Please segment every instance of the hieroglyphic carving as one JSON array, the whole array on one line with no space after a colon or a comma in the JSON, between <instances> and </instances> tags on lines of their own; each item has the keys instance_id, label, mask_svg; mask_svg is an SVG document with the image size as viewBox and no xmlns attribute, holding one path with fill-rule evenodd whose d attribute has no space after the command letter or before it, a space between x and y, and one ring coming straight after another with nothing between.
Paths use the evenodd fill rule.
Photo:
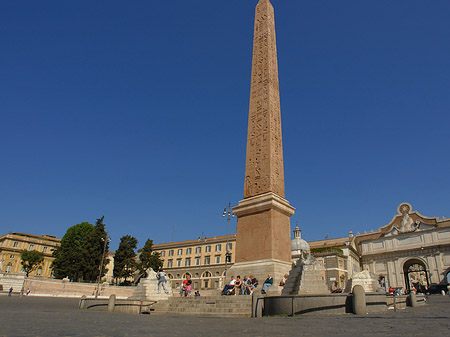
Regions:
<instances>
[{"instance_id":1,"label":"hieroglyphic carving","mask_svg":"<svg viewBox=\"0 0 450 337\"><path fill-rule=\"evenodd\" d=\"M284 198L284 177L280 106L278 73L274 13L273 8L269 0L260 0L256 7L255 14L252 67L249 113L245 182L244 187L244 198L246 198L267 192L273 192Z\"/></svg>"}]
</instances>

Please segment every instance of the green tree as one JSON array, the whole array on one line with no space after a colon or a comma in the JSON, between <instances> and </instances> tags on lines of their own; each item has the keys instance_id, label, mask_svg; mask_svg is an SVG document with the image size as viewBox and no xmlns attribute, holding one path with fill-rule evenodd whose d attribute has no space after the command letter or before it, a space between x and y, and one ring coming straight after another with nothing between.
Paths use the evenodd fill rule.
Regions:
<instances>
[{"instance_id":1,"label":"green tree","mask_svg":"<svg viewBox=\"0 0 450 337\"><path fill-rule=\"evenodd\" d=\"M160 254L157 252L153 252L153 240L147 239L147 240L139 255L139 260L140 262L138 266L140 273L144 273L147 269L151 268L155 271L158 271L159 268L162 267L163 263L160 259Z\"/></svg>"},{"instance_id":2,"label":"green tree","mask_svg":"<svg viewBox=\"0 0 450 337\"><path fill-rule=\"evenodd\" d=\"M137 268L136 254L135 249L137 249L137 239L129 235L127 235L122 237L118 248L115 254L114 263L113 275L116 280L122 278L126 279L134 274Z\"/></svg>"},{"instance_id":3,"label":"green tree","mask_svg":"<svg viewBox=\"0 0 450 337\"><path fill-rule=\"evenodd\" d=\"M99 268L107 235L103 221L104 217L98 219L95 226L87 222L80 223L69 228L61 241L61 245L52 253L55 258L52 264L52 267L55 277L60 279L66 277L76 281L95 281L99 274ZM102 272L102 276L106 272L106 268ZM108 249L108 242L106 242L107 247Z\"/></svg>"},{"instance_id":4,"label":"green tree","mask_svg":"<svg viewBox=\"0 0 450 337\"><path fill-rule=\"evenodd\" d=\"M86 268L85 271L84 279L90 281L94 281L98 279L101 262L103 257L103 262L102 269L100 277L102 277L106 274L107 270L106 266L110 260L106 257L109 247L109 243L108 236L105 230L105 225L103 222L104 216L96 220L96 224L94 228L93 232L91 236L88 240L85 248L86 248L87 253L85 257L85 264L90 268Z\"/></svg>"},{"instance_id":5,"label":"green tree","mask_svg":"<svg viewBox=\"0 0 450 337\"><path fill-rule=\"evenodd\" d=\"M22 250L20 254L21 258L21 263L25 272L27 277L28 277L31 272L38 268L39 265L43 262L44 258L44 253L33 250L30 251L26 250Z\"/></svg>"}]
</instances>

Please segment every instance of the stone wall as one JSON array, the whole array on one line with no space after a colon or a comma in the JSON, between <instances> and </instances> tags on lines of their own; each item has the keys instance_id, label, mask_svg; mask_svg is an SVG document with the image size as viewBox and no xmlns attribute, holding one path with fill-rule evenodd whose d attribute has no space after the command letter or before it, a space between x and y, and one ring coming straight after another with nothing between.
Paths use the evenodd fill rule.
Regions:
<instances>
[{"instance_id":1,"label":"stone wall","mask_svg":"<svg viewBox=\"0 0 450 337\"><path fill-rule=\"evenodd\" d=\"M70 297L80 297L84 295L90 297L95 295L97 284L91 283L85 283L71 282L63 280L29 278L24 281L23 287L25 291L29 288L32 296L47 296ZM126 298L131 296L136 287L132 286L125 287L123 286L113 286L106 284L100 284L100 288L99 297L108 297L113 294L115 294L117 298Z\"/></svg>"}]
</instances>

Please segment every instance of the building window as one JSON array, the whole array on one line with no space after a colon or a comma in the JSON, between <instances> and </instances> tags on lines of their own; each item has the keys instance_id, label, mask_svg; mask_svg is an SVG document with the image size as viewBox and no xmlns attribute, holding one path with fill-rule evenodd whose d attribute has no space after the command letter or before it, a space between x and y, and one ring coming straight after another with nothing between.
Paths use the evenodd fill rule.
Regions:
<instances>
[{"instance_id":1,"label":"building window","mask_svg":"<svg viewBox=\"0 0 450 337\"><path fill-rule=\"evenodd\" d=\"M47 252L47 247L44 247L43 249L43 253Z\"/></svg>"},{"instance_id":2,"label":"building window","mask_svg":"<svg viewBox=\"0 0 450 337\"><path fill-rule=\"evenodd\" d=\"M183 261L181 259L177 259L177 267L181 267L181 262Z\"/></svg>"},{"instance_id":3,"label":"building window","mask_svg":"<svg viewBox=\"0 0 450 337\"><path fill-rule=\"evenodd\" d=\"M204 263L205 265L209 265L210 263L210 257L208 256L207 255L204 259Z\"/></svg>"},{"instance_id":4,"label":"building window","mask_svg":"<svg viewBox=\"0 0 450 337\"><path fill-rule=\"evenodd\" d=\"M205 252L209 253L207 252L211 252L211 247L209 244L207 247L206 245Z\"/></svg>"},{"instance_id":5,"label":"building window","mask_svg":"<svg viewBox=\"0 0 450 337\"><path fill-rule=\"evenodd\" d=\"M10 259L14 259L15 255L14 257L14 254L11 254L10 257Z\"/></svg>"},{"instance_id":6,"label":"building window","mask_svg":"<svg viewBox=\"0 0 450 337\"><path fill-rule=\"evenodd\" d=\"M228 243L228 250L232 250L232 243Z\"/></svg>"},{"instance_id":7,"label":"building window","mask_svg":"<svg viewBox=\"0 0 450 337\"><path fill-rule=\"evenodd\" d=\"M13 248L17 248L18 246L18 242L14 242L13 244Z\"/></svg>"},{"instance_id":8,"label":"building window","mask_svg":"<svg viewBox=\"0 0 450 337\"><path fill-rule=\"evenodd\" d=\"M186 251L187 256L188 255L192 254L192 248L187 248Z\"/></svg>"},{"instance_id":9,"label":"building window","mask_svg":"<svg viewBox=\"0 0 450 337\"><path fill-rule=\"evenodd\" d=\"M160 256L163 257L165 257L165 251L164 250L160 252Z\"/></svg>"},{"instance_id":10,"label":"building window","mask_svg":"<svg viewBox=\"0 0 450 337\"><path fill-rule=\"evenodd\" d=\"M167 267L170 268L172 267L173 262L174 261L170 259L169 261L168 259Z\"/></svg>"},{"instance_id":11,"label":"building window","mask_svg":"<svg viewBox=\"0 0 450 337\"><path fill-rule=\"evenodd\" d=\"M195 253L198 254L202 253L201 252L201 247L196 247Z\"/></svg>"},{"instance_id":12,"label":"building window","mask_svg":"<svg viewBox=\"0 0 450 337\"><path fill-rule=\"evenodd\" d=\"M37 276L41 276L42 272L42 267L39 267L37 270Z\"/></svg>"},{"instance_id":13,"label":"building window","mask_svg":"<svg viewBox=\"0 0 450 337\"><path fill-rule=\"evenodd\" d=\"M168 253L169 256L173 256L174 252L174 250L169 250L169 255Z\"/></svg>"},{"instance_id":14,"label":"building window","mask_svg":"<svg viewBox=\"0 0 450 337\"><path fill-rule=\"evenodd\" d=\"M200 264L200 258L198 257L196 258L195 259L195 263L198 267Z\"/></svg>"},{"instance_id":15,"label":"building window","mask_svg":"<svg viewBox=\"0 0 450 337\"><path fill-rule=\"evenodd\" d=\"M220 255L216 256L216 264L219 264L220 262Z\"/></svg>"},{"instance_id":16,"label":"building window","mask_svg":"<svg viewBox=\"0 0 450 337\"><path fill-rule=\"evenodd\" d=\"M182 255L183 251L183 250L181 247L179 250L178 248L177 255Z\"/></svg>"},{"instance_id":17,"label":"building window","mask_svg":"<svg viewBox=\"0 0 450 337\"><path fill-rule=\"evenodd\" d=\"M30 244L29 249L29 250L33 250L34 249L34 245L32 244Z\"/></svg>"},{"instance_id":18,"label":"building window","mask_svg":"<svg viewBox=\"0 0 450 337\"><path fill-rule=\"evenodd\" d=\"M191 259L190 258L186 258L185 261L185 267L189 267L191 263Z\"/></svg>"},{"instance_id":19,"label":"building window","mask_svg":"<svg viewBox=\"0 0 450 337\"><path fill-rule=\"evenodd\" d=\"M220 252L221 250L221 244L216 244L215 249L216 252Z\"/></svg>"},{"instance_id":20,"label":"building window","mask_svg":"<svg viewBox=\"0 0 450 337\"><path fill-rule=\"evenodd\" d=\"M6 273L10 273L12 268L12 265L10 261L7 265L6 269Z\"/></svg>"}]
</instances>

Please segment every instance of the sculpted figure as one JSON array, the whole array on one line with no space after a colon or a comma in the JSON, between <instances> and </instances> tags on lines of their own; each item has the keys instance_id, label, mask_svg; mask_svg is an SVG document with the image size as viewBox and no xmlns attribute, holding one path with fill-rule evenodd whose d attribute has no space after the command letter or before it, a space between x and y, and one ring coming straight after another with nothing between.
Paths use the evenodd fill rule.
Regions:
<instances>
[{"instance_id":1,"label":"sculpted figure","mask_svg":"<svg viewBox=\"0 0 450 337\"><path fill-rule=\"evenodd\" d=\"M415 229L415 225L413 220L409 215L408 213L405 213L401 222L400 230L403 232L407 232L412 231Z\"/></svg>"}]
</instances>

